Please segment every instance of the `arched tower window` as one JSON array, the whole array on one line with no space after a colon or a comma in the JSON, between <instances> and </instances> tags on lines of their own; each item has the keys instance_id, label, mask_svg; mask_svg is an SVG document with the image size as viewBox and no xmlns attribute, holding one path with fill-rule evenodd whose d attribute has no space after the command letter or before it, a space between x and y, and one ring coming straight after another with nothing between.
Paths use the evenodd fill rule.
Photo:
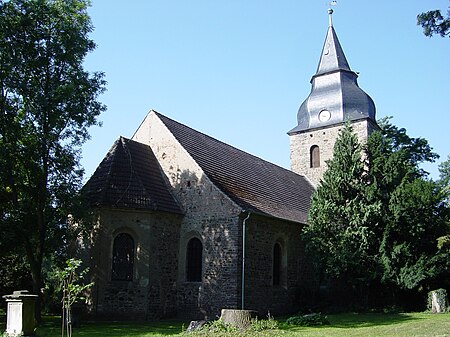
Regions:
<instances>
[{"instance_id":1,"label":"arched tower window","mask_svg":"<svg viewBox=\"0 0 450 337\"><path fill-rule=\"evenodd\" d=\"M320 151L319 146L315 145L313 145L310 149L310 166L311 168L315 168L320 167Z\"/></svg>"},{"instance_id":2,"label":"arched tower window","mask_svg":"<svg viewBox=\"0 0 450 337\"><path fill-rule=\"evenodd\" d=\"M193 238L189 240L187 247L186 262L186 281L191 282L201 282L202 276L202 251L203 249L201 241L197 238Z\"/></svg>"},{"instance_id":3,"label":"arched tower window","mask_svg":"<svg viewBox=\"0 0 450 337\"><path fill-rule=\"evenodd\" d=\"M134 251L135 250L133 238L129 234L125 233L119 233L114 239L113 245L112 266L112 280L128 281L132 281L133 277Z\"/></svg>"},{"instance_id":4,"label":"arched tower window","mask_svg":"<svg viewBox=\"0 0 450 337\"><path fill-rule=\"evenodd\" d=\"M281 284L282 262L282 249L280 244L279 243L275 243L273 250L273 285L276 286L282 285Z\"/></svg>"}]
</instances>

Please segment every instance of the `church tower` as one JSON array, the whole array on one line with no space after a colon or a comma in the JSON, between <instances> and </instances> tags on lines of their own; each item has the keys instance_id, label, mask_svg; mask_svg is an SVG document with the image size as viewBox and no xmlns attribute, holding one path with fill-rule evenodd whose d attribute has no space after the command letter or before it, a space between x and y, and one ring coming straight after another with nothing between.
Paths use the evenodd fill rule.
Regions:
<instances>
[{"instance_id":1,"label":"church tower","mask_svg":"<svg viewBox=\"0 0 450 337\"><path fill-rule=\"evenodd\" d=\"M373 100L358 86L357 79L358 75L351 70L338 39L332 23L332 16L333 10L329 8L329 27L316 73L311 80L312 87L309 95L299 108L297 116L298 125L289 132L290 140L290 150L291 170L307 177L315 186L319 183L326 168L326 161L332 157L334 144L342 127L346 121L350 121L354 131L357 135L361 143L365 143L371 131L378 128L375 117L375 106Z\"/></svg>"}]
</instances>

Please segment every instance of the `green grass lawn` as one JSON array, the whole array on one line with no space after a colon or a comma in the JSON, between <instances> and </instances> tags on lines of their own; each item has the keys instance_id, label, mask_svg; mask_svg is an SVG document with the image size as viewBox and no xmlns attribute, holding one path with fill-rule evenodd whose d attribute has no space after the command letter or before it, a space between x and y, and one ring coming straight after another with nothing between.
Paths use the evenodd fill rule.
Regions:
<instances>
[{"instance_id":1,"label":"green grass lawn","mask_svg":"<svg viewBox=\"0 0 450 337\"><path fill-rule=\"evenodd\" d=\"M406 337L421 336L433 336L450 337L450 314L407 313L403 314L358 314L347 314L329 315L328 318L331 324L327 326L317 327L300 327L288 326L283 320L279 320L279 329L259 332L235 333L228 333L224 332L213 335L208 332L188 334L192 336L218 336L222 337L233 336L259 336L263 337L270 336L284 336L288 337L301 336L313 337L318 336L343 336L347 337L358 336L368 337L375 336L402 336ZM84 336L135 337L139 336L146 337L184 336L189 335L182 331L189 324L177 321L162 321L160 322L85 322L81 328L74 330L73 336ZM43 325L38 328L37 333L40 337L60 337L60 319L56 317L45 317ZM1 331L5 329L4 316L0 325Z\"/></svg>"}]
</instances>

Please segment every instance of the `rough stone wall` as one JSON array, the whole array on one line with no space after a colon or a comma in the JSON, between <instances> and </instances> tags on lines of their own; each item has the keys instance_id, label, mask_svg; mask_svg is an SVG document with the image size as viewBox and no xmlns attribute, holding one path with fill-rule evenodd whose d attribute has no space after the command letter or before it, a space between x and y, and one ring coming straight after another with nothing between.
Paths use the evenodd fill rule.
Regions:
<instances>
[{"instance_id":1,"label":"rough stone wall","mask_svg":"<svg viewBox=\"0 0 450 337\"><path fill-rule=\"evenodd\" d=\"M308 307L311 302L311 297L318 284L311 265L305 257L303 244L300 239L301 225L285 221L253 215L247 223L245 284L245 308L258 311L262 317L269 313L275 315L294 313L301 307ZM282 249L281 279L279 285L273 285L273 257L274 247L276 243L280 244Z\"/></svg>"},{"instance_id":2,"label":"rough stone wall","mask_svg":"<svg viewBox=\"0 0 450 337\"><path fill-rule=\"evenodd\" d=\"M164 213L111 209L99 209L97 213L97 222L91 238L90 271L94 286L91 291L90 308L91 314L110 318L133 319L146 319L175 316L176 310L176 273L177 269L180 217ZM133 237L135 246L133 281L117 281L111 279L113 240L118 233L127 233Z\"/></svg>"},{"instance_id":3,"label":"rough stone wall","mask_svg":"<svg viewBox=\"0 0 450 337\"><path fill-rule=\"evenodd\" d=\"M179 250L179 266L177 276L177 302L179 316L185 318L216 318L222 308L235 308L240 300L240 286L239 282L240 268L240 240L241 230L239 216L242 210L211 183L198 165L168 130L154 113L150 112L134 135L133 140L150 145L173 189L174 194L185 212L181 227ZM203 245L202 282L186 282L186 252L187 244L192 237L199 238Z\"/></svg>"},{"instance_id":4,"label":"rough stone wall","mask_svg":"<svg viewBox=\"0 0 450 337\"><path fill-rule=\"evenodd\" d=\"M291 169L292 171L305 176L317 187L327 167L326 161L332 158L334 145L339 133L344 124L340 124L334 126L316 129L303 132L296 134L290 136L290 151ZM368 119L351 122L352 126L361 144L365 144L370 133L378 127ZM319 146L320 152L320 167L310 168L310 148L315 145Z\"/></svg>"}]
</instances>

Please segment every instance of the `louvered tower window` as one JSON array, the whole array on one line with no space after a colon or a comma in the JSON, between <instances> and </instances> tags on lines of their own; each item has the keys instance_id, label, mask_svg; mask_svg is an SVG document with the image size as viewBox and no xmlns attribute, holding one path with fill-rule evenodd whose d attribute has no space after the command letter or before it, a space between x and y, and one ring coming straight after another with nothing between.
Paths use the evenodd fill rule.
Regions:
<instances>
[{"instance_id":1,"label":"louvered tower window","mask_svg":"<svg viewBox=\"0 0 450 337\"><path fill-rule=\"evenodd\" d=\"M311 168L315 168L320 167L320 151L319 146L315 145L310 148L310 166Z\"/></svg>"},{"instance_id":2,"label":"louvered tower window","mask_svg":"<svg viewBox=\"0 0 450 337\"><path fill-rule=\"evenodd\" d=\"M197 238L192 238L188 243L187 247L186 262L186 280L189 282L201 282L202 276L202 249L203 249L201 241Z\"/></svg>"},{"instance_id":3,"label":"louvered tower window","mask_svg":"<svg viewBox=\"0 0 450 337\"><path fill-rule=\"evenodd\" d=\"M113 245L112 268L112 280L125 281L132 281L133 277L134 251L135 250L133 238L129 234L125 233L120 233L115 237Z\"/></svg>"}]
</instances>

